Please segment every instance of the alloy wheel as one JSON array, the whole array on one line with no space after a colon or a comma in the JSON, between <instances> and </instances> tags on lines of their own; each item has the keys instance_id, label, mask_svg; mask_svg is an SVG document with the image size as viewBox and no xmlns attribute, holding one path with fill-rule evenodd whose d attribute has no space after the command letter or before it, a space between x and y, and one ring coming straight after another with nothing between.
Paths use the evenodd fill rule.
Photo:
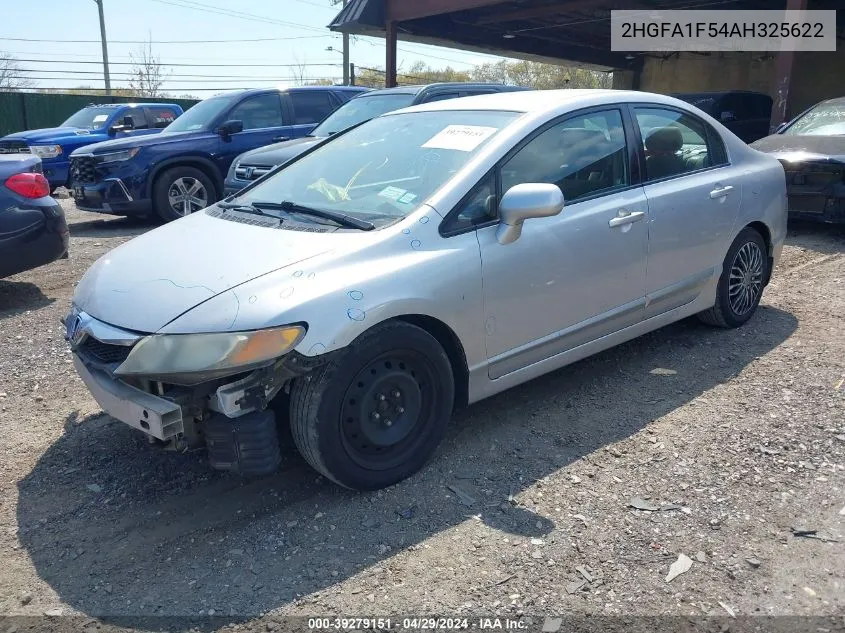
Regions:
<instances>
[{"instance_id":1,"label":"alloy wheel","mask_svg":"<svg viewBox=\"0 0 845 633\"><path fill-rule=\"evenodd\" d=\"M200 180L191 177L185 176L176 179L170 186L168 190L168 200L172 210L178 215L185 216L204 208L208 205L208 193L205 187Z\"/></svg>"},{"instance_id":2,"label":"alloy wheel","mask_svg":"<svg viewBox=\"0 0 845 633\"><path fill-rule=\"evenodd\" d=\"M753 242L746 242L737 252L732 263L729 280L729 297L730 307L737 316L743 316L754 308L762 291L764 271L764 257L759 245Z\"/></svg>"}]
</instances>

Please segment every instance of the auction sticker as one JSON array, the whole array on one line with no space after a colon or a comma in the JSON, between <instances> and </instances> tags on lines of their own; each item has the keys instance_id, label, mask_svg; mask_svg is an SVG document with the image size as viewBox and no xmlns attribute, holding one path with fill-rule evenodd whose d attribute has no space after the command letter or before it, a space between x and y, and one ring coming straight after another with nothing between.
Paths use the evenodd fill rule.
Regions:
<instances>
[{"instance_id":1,"label":"auction sticker","mask_svg":"<svg viewBox=\"0 0 845 633\"><path fill-rule=\"evenodd\" d=\"M462 125L449 125L427 141L421 146L425 148L448 149L468 152L473 150L482 142L497 131L497 128L484 126Z\"/></svg>"}]
</instances>

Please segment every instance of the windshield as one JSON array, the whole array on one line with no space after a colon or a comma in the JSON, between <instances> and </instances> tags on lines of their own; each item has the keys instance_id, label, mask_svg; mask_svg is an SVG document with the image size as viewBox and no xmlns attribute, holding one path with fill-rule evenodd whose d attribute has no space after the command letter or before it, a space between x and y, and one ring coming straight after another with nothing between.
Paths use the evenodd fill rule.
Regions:
<instances>
[{"instance_id":1,"label":"windshield","mask_svg":"<svg viewBox=\"0 0 845 633\"><path fill-rule=\"evenodd\" d=\"M404 93L406 94L388 94L358 97L351 100L336 110L311 132L314 137L326 137L349 128L357 124L384 114L410 105L416 95Z\"/></svg>"},{"instance_id":2,"label":"windshield","mask_svg":"<svg viewBox=\"0 0 845 633\"><path fill-rule=\"evenodd\" d=\"M812 109L799 118L782 133L786 135L845 135L845 104L822 104Z\"/></svg>"},{"instance_id":3,"label":"windshield","mask_svg":"<svg viewBox=\"0 0 845 633\"><path fill-rule=\"evenodd\" d=\"M166 133L192 131L206 129L232 102L231 98L225 97L213 97L202 101L189 108L186 112L176 119L161 132Z\"/></svg>"},{"instance_id":4,"label":"windshield","mask_svg":"<svg viewBox=\"0 0 845 633\"><path fill-rule=\"evenodd\" d=\"M382 226L407 216L444 184L464 165L500 130L517 117L519 113L494 111L427 111L388 115L374 119L327 143L236 198L239 203L285 202L338 212Z\"/></svg>"},{"instance_id":5,"label":"windshield","mask_svg":"<svg viewBox=\"0 0 845 633\"><path fill-rule=\"evenodd\" d=\"M104 126L109 118L116 110L115 108L103 107L86 107L73 115L62 124L62 127L73 127L92 130L100 128Z\"/></svg>"}]
</instances>

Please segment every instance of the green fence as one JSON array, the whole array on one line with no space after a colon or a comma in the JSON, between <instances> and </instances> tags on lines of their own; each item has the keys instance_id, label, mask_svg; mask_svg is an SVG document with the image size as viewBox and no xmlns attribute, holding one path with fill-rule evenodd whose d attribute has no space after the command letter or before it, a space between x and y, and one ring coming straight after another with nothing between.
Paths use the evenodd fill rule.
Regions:
<instances>
[{"instance_id":1,"label":"green fence","mask_svg":"<svg viewBox=\"0 0 845 633\"><path fill-rule=\"evenodd\" d=\"M0 136L20 131L58 126L78 110L92 103L118 103L147 102L177 103L184 109L190 108L197 100L179 99L91 95L85 94L79 95L12 92L0 92Z\"/></svg>"}]
</instances>

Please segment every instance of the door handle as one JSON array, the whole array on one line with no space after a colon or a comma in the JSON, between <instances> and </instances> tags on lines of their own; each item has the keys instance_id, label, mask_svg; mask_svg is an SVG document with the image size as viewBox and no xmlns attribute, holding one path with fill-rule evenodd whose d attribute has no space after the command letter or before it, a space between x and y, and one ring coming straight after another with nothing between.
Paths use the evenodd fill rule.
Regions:
<instances>
[{"instance_id":1,"label":"door handle","mask_svg":"<svg viewBox=\"0 0 845 633\"><path fill-rule=\"evenodd\" d=\"M645 212L626 212L624 215L620 215L609 220L608 224L610 228L612 228L634 223L642 220L645 216Z\"/></svg>"},{"instance_id":2,"label":"door handle","mask_svg":"<svg viewBox=\"0 0 845 633\"><path fill-rule=\"evenodd\" d=\"M290 140L290 137L284 136L277 136L272 139L273 142L281 142Z\"/></svg>"},{"instance_id":3,"label":"door handle","mask_svg":"<svg viewBox=\"0 0 845 633\"><path fill-rule=\"evenodd\" d=\"M709 195L711 199L715 199L724 197L733 191L734 187L729 185L724 187L719 187L711 191Z\"/></svg>"}]
</instances>

